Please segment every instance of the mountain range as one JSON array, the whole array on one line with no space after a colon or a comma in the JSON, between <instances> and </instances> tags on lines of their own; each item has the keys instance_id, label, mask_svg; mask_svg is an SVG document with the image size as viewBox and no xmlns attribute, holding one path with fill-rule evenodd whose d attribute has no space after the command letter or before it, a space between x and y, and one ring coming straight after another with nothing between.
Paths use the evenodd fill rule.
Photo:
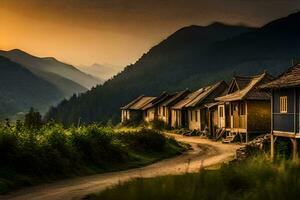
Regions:
<instances>
[{"instance_id":1,"label":"mountain range","mask_svg":"<svg viewBox=\"0 0 300 200\"><path fill-rule=\"evenodd\" d=\"M86 73L94 76L103 81L107 80L111 78L115 75L120 71L117 66L116 66L109 64L101 64L95 63L89 66L79 66L78 68L82 71Z\"/></svg>"},{"instance_id":2,"label":"mountain range","mask_svg":"<svg viewBox=\"0 0 300 200\"><path fill-rule=\"evenodd\" d=\"M67 85L73 83L75 88L83 87L80 89L89 89L94 86L100 83L102 81L95 77L82 72L75 67L71 65L61 62L56 59L52 57L46 57L42 58L31 55L23 51L18 49L7 51L0 51L0 55L9 58L9 59L22 65L34 73L46 79L54 84L58 84L61 82L56 80L62 80L62 78L66 80ZM58 85L60 88L64 84Z\"/></svg>"},{"instance_id":3,"label":"mountain range","mask_svg":"<svg viewBox=\"0 0 300 200\"><path fill-rule=\"evenodd\" d=\"M19 64L12 61L4 57L0 56L0 92L1 96L0 101L0 117L1 119L13 116L21 112L27 111L31 106L35 106L35 108L46 111L50 105L56 103L61 100L63 96L62 92L58 90L55 86L39 77L34 74L30 71Z\"/></svg>"},{"instance_id":4,"label":"mountain range","mask_svg":"<svg viewBox=\"0 0 300 200\"><path fill-rule=\"evenodd\" d=\"M119 122L119 107L136 97L142 94L149 95L157 95L164 90L171 91L179 90L187 88L195 89L207 84L220 80L228 80L233 74L253 74L268 70L271 74L276 75L292 65L292 61L300 56L300 28L299 24L300 18L300 11L285 17L271 22L261 27L256 28L228 25L220 23L214 23L208 26L191 26L183 28L179 30L152 48L139 59L135 64L127 66L123 71L110 80L85 93L62 102L56 107L51 108L46 116L47 119L54 119L62 122L67 125L73 124L80 118L83 123L100 122L105 122L111 119L115 122Z\"/></svg>"},{"instance_id":5,"label":"mountain range","mask_svg":"<svg viewBox=\"0 0 300 200\"><path fill-rule=\"evenodd\" d=\"M27 111L31 106L39 109L40 111L45 112L50 106L60 102L65 98L69 98L75 93L82 93L94 86L101 83L100 79L84 73L71 65L59 61L52 57L40 58L29 54L19 49L15 49L10 51L0 51L1 61L0 65L1 83L0 92L1 98L0 106L1 104L0 116L1 118L13 116L18 113Z\"/></svg>"}]
</instances>

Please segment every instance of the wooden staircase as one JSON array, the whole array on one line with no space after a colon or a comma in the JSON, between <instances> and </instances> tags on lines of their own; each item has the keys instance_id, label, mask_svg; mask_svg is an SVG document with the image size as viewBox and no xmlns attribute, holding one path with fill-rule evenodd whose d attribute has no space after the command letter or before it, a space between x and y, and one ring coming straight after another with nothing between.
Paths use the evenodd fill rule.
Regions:
<instances>
[{"instance_id":1,"label":"wooden staircase","mask_svg":"<svg viewBox=\"0 0 300 200\"><path fill-rule=\"evenodd\" d=\"M234 133L231 133L230 131L229 135L225 136L227 137L223 139L222 142L223 143L230 143L234 142L238 134Z\"/></svg>"},{"instance_id":2,"label":"wooden staircase","mask_svg":"<svg viewBox=\"0 0 300 200\"><path fill-rule=\"evenodd\" d=\"M226 132L225 128L221 128L217 130L216 135L216 141L220 140L224 135Z\"/></svg>"}]
</instances>

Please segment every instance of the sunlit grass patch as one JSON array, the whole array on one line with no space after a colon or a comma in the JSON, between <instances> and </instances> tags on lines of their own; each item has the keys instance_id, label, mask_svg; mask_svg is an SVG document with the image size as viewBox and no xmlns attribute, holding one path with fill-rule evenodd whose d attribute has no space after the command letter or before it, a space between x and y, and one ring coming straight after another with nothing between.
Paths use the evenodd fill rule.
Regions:
<instances>
[{"instance_id":1,"label":"sunlit grass patch","mask_svg":"<svg viewBox=\"0 0 300 200\"><path fill-rule=\"evenodd\" d=\"M199 173L170 176L166 176L154 178L140 178L119 185L106 190L98 194L91 195L86 199L95 200L115 200L119 199L126 200L148 200L152 199L159 200L164 200L168 199L177 200L222 200L226 199L241 200L250 200L254 199L271 200L294 199L298 199L300 194L300 164L289 161L284 161L275 164L271 162L264 157L256 157L243 162L224 165L218 170L203 170Z\"/></svg>"}]
</instances>

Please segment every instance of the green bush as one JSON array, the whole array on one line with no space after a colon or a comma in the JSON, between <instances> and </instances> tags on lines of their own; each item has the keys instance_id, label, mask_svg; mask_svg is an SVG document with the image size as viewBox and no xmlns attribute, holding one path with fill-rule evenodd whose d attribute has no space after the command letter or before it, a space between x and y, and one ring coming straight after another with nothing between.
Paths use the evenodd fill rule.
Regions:
<instances>
[{"instance_id":1,"label":"green bush","mask_svg":"<svg viewBox=\"0 0 300 200\"><path fill-rule=\"evenodd\" d=\"M152 121L151 120L150 125L151 127L156 130L161 130L168 129L168 127L164 121L162 120L157 119Z\"/></svg>"},{"instance_id":2,"label":"green bush","mask_svg":"<svg viewBox=\"0 0 300 200\"><path fill-rule=\"evenodd\" d=\"M44 125L39 128L30 128L22 123L18 122L17 126L8 126L4 124L0 124L0 190L6 191L7 188L33 184L42 181L72 176L79 174L86 174L117 169L119 165L122 166L131 166L130 161L145 163L142 159L149 155L150 161L156 158L149 154L155 152L159 155L163 152L168 141L174 146L167 146L171 148L181 146L176 142L172 141L159 132L153 130L143 129L138 131L124 132L118 132L110 127L103 127L96 124L65 129L62 125L53 123ZM172 151L164 151L168 153ZM135 156L142 154L142 156Z\"/></svg>"},{"instance_id":3,"label":"green bush","mask_svg":"<svg viewBox=\"0 0 300 200\"><path fill-rule=\"evenodd\" d=\"M143 128L139 131L135 132L131 132L126 134L122 134L122 139L123 139L128 143L130 144L132 148L136 148L144 150L153 151L162 151L164 148L165 147L167 138L160 132L156 130Z\"/></svg>"}]
</instances>

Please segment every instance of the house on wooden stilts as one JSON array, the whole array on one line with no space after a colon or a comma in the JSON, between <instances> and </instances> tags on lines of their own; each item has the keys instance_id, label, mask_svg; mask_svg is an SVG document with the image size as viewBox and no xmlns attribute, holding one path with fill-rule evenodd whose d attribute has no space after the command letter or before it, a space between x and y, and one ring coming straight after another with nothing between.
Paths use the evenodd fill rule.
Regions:
<instances>
[{"instance_id":1,"label":"house on wooden stilts","mask_svg":"<svg viewBox=\"0 0 300 200\"><path fill-rule=\"evenodd\" d=\"M293 159L298 159L298 144L300 136L299 125L300 127L300 121L299 117L300 109L299 105L300 101L300 64L297 64L286 71L277 78L271 82L261 86L261 88L266 89L272 93L271 104L271 111L272 115L271 126L271 157L274 158L275 154L275 141L279 142L278 139L286 139L290 140L292 151L292 155Z\"/></svg>"},{"instance_id":2,"label":"house on wooden stilts","mask_svg":"<svg viewBox=\"0 0 300 200\"><path fill-rule=\"evenodd\" d=\"M270 133L271 113L270 107L271 101L270 102L271 97L269 93L265 91L261 91L259 87L264 84L269 82L274 78L265 72L255 76L235 76L231 82L229 86L227 94L224 96L222 96L215 99L220 102L218 106L219 114L219 127L226 131L227 137L223 142L230 142L234 140L236 136L240 136L241 140L247 143L249 139L254 137L259 134Z\"/></svg>"}]
</instances>

